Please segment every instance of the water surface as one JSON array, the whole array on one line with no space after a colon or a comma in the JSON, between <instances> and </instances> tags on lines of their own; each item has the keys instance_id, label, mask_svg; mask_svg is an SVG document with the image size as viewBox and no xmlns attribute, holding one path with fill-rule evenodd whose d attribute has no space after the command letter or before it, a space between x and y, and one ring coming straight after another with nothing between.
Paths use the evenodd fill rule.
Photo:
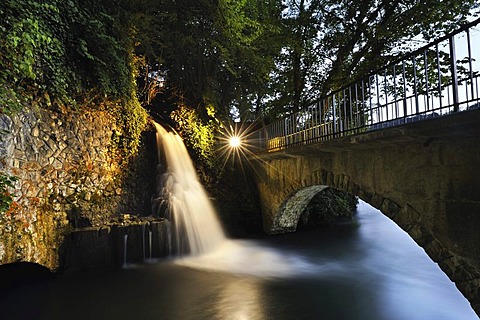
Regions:
<instances>
[{"instance_id":1,"label":"water surface","mask_svg":"<svg viewBox=\"0 0 480 320\"><path fill-rule=\"evenodd\" d=\"M310 319L461 320L478 319L466 300L443 273L407 235L379 212L365 204L360 203L356 223L339 225L322 230L251 240L228 240L218 251L197 259L173 260L133 266L110 272L91 272L59 277L55 281L31 287L20 288L0 301L1 319L259 319Z\"/></svg>"}]
</instances>

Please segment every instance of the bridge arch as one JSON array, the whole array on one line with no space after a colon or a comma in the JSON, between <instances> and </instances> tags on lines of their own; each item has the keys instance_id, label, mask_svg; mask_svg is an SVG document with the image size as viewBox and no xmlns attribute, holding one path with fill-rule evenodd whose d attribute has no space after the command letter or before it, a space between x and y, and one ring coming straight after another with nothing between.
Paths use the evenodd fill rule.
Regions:
<instances>
[{"instance_id":1,"label":"bridge arch","mask_svg":"<svg viewBox=\"0 0 480 320\"><path fill-rule=\"evenodd\" d=\"M276 152L257 154L253 166L252 175L258 188L264 228L267 233L280 233L279 226L290 229L308 202L324 186L329 186L354 195L378 209L412 237L441 268L469 300L476 311L480 314L480 238L478 230L480 223L480 167L478 163L480 152L480 114L477 110L387 129L308 145L300 145ZM292 211L287 218L278 213Z\"/></svg>"},{"instance_id":2,"label":"bridge arch","mask_svg":"<svg viewBox=\"0 0 480 320\"><path fill-rule=\"evenodd\" d=\"M284 201L273 219L272 225L268 233L273 234L291 232L296 231L300 217L312 199L319 193L328 188L328 186L320 185L313 185L301 189L295 192Z\"/></svg>"}]
</instances>

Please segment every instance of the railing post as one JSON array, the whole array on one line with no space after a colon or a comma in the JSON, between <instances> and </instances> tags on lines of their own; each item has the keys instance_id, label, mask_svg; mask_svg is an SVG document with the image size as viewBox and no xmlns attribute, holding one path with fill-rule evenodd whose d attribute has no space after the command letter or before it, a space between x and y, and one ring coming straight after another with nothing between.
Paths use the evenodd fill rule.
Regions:
<instances>
[{"instance_id":1,"label":"railing post","mask_svg":"<svg viewBox=\"0 0 480 320\"><path fill-rule=\"evenodd\" d=\"M332 97L333 116L333 137L336 137L336 109L335 98L335 94L333 94Z\"/></svg>"},{"instance_id":2,"label":"railing post","mask_svg":"<svg viewBox=\"0 0 480 320\"><path fill-rule=\"evenodd\" d=\"M471 97L472 101L475 97L474 82L474 75L472 63L472 52L470 34L470 29L468 29L466 30L467 38L468 52L469 66L471 86Z\"/></svg>"},{"instance_id":3,"label":"railing post","mask_svg":"<svg viewBox=\"0 0 480 320\"><path fill-rule=\"evenodd\" d=\"M458 112L459 110L459 96L458 91L457 64L456 57L455 42L454 35L452 35L449 39L450 61L451 66L452 82L452 89L454 108L454 112Z\"/></svg>"},{"instance_id":4,"label":"railing post","mask_svg":"<svg viewBox=\"0 0 480 320\"><path fill-rule=\"evenodd\" d=\"M402 63L403 84L403 119L405 123L406 121L408 112L407 99L407 82L406 75L405 60L403 60Z\"/></svg>"},{"instance_id":5,"label":"railing post","mask_svg":"<svg viewBox=\"0 0 480 320\"><path fill-rule=\"evenodd\" d=\"M414 82L414 89L415 103L416 111L415 111L418 116L419 113L419 104L418 91L417 82L416 63L416 58L414 55L412 59Z\"/></svg>"},{"instance_id":6,"label":"railing post","mask_svg":"<svg viewBox=\"0 0 480 320\"><path fill-rule=\"evenodd\" d=\"M436 54L437 64L438 82L438 89L440 110L441 114L443 112L442 99L443 98L442 91L442 80L440 64L440 60L439 47L437 43L436 45Z\"/></svg>"}]
</instances>

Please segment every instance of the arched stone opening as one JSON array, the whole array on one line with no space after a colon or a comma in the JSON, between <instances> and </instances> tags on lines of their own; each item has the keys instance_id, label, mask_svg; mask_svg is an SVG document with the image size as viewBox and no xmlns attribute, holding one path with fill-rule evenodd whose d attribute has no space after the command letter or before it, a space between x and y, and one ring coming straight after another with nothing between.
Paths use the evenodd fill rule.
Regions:
<instances>
[{"instance_id":1,"label":"arched stone opening","mask_svg":"<svg viewBox=\"0 0 480 320\"><path fill-rule=\"evenodd\" d=\"M294 232L298 230L305 230L314 229L331 224L336 220L342 217L351 218L356 207L356 198L352 195L340 190L324 185L312 185L295 191L290 194L282 204L274 217L271 229L269 231L270 234L276 234Z\"/></svg>"}]
</instances>

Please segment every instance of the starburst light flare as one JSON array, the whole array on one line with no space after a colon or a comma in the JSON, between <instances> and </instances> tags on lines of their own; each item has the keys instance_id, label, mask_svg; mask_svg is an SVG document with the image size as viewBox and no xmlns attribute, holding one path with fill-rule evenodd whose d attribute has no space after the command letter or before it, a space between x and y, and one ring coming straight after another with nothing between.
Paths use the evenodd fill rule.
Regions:
<instances>
[{"instance_id":1,"label":"starburst light flare","mask_svg":"<svg viewBox=\"0 0 480 320\"><path fill-rule=\"evenodd\" d=\"M231 136L233 137L230 137L229 141L229 145L234 148L240 147L242 142L240 137L236 136Z\"/></svg>"}]
</instances>

